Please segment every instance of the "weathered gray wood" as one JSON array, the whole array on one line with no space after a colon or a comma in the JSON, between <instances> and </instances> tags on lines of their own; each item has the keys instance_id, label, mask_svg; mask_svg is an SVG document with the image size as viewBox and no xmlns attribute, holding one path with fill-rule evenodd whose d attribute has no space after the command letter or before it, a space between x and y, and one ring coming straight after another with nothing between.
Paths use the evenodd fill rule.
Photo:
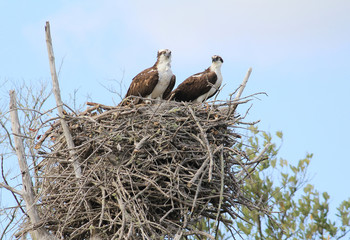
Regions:
<instances>
[{"instance_id":1,"label":"weathered gray wood","mask_svg":"<svg viewBox=\"0 0 350 240\"><path fill-rule=\"evenodd\" d=\"M30 219L30 222L34 225L40 223L40 218L36 208L36 203L33 185L29 170L25 156L25 151L22 138L19 136L22 136L20 128L19 120L16 103L16 96L15 91L11 90L10 93L10 112L12 129L15 147L21 173L22 177L22 181L23 189L21 194L25 202L26 206L27 213ZM49 234L44 228L39 228L31 233L33 239L56 239Z\"/></svg>"},{"instance_id":2,"label":"weathered gray wood","mask_svg":"<svg viewBox=\"0 0 350 240\"><path fill-rule=\"evenodd\" d=\"M69 129L68 125L64 119L63 108L63 103L61 99L59 84L55 65L55 59L53 51L51 35L50 30L50 26L49 22L46 22L45 30L47 47L51 74L53 86L53 92L55 96L57 108L58 108L58 112L61 119L60 120L63 130L65 138L67 142L68 148L69 148L70 158L73 163L73 165L75 172L75 176L80 179L82 175L81 170L78 159L74 150L73 150L75 146Z\"/></svg>"},{"instance_id":3,"label":"weathered gray wood","mask_svg":"<svg viewBox=\"0 0 350 240\"><path fill-rule=\"evenodd\" d=\"M238 100L241 96L248 80L252 71L252 70L251 66L248 70L248 71L244 79L243 80L242 84L241 84L239 89L234 99L234 100Z\"/></svg>"}]
</instances>

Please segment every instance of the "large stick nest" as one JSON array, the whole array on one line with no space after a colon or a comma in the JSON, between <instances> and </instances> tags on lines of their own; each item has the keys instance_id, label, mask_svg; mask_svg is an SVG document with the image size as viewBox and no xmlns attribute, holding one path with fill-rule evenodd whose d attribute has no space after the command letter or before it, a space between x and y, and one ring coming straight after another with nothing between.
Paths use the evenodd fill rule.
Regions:
<instances>
[{"instance_id":1,"label":"large stick nest","mask_svg":"<svg viewBox=\"0 0 350 240\"><path fill-rule=\"evenodd\" d=\"M250 202L242 194L242 180L246 175L243 164L249 164L249 159L239 148L240 137L237 133L240 126L238 116L234 115L238 102L230 100L205 104L191 104L163 101L135 106L109 107L98 104L94 104L84 112L77 115L69 114L65 116L75 145L75 149L68 149L61 125L57 122L51 124L51 128L42 139L43 144L40 149L43 159L38 167L40 180L38 185L41 195L39 209L44 227L59 238L70 239L86 239L95 234L104 239L155 239L194 235L204 238L214 238L208 234L197 229L198 222L206 218L216 223L221 222L230 228L232 223L229 219L237 218L241 205L249 206ZM72 161L78 161L82 174L82 178L78 179Z\"/></svg>"}]
</instances>

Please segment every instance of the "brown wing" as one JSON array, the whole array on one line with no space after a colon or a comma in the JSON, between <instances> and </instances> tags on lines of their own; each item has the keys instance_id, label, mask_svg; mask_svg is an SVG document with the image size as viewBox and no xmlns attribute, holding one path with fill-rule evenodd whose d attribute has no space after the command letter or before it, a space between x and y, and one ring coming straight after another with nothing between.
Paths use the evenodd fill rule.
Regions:
<instances>
[{"instance_id":1,"label":"brown wing","mask_svg":"<svg viewBox=\"0 0 350 240\"><path fill-rule=\"evenodd\" d=\"M176 81L176 77L174 74L171 78L171 79L167 88L164 92L163 95L163 99L168 99L172 90L174 87Z\"/></svg>"},{"instance_id":2,"label":"brown wing","mask_svg":"<svg viewBox=\"0 0 350 240\"><path fill-rule=\"evenodd\" d=\"M172 92L173 98L176 101L192 101L199 97L200 96L208 92L217 79L217 75L213 72L209 71L209 69L207 69L207 70L201 73L195 74L188 78L182 83Z\"/></svg>"},{"instance_id":3,"label":"brown wing","mask_svg":"<svg viewBox=\"0 0 350 240\"><path fill-rule=\"evenodd\" d=\"M156 85L157 85L159 77L158 72L154 67L153 67L146 69L134 77L132 81L125 97L125 98L129 96L138 96L145 97L150 94L151 94Z\"/></svg>"}]
</instances>

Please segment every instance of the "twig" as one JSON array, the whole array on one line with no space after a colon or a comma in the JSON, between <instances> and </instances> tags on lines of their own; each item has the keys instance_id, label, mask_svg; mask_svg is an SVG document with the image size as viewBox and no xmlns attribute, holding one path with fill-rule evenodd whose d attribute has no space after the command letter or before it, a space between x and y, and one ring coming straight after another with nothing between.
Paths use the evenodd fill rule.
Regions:
<instances>
[{"instance_id":1,"label":"twig","mask_svg":"<svg viewBox=\"0 0 350 240\"><path fill-rule=\"evenodd\" d=\"M1 174L5 184L8 186L10 186L5 176L4 171L4 165L3 167L4 162L3 155L1 155ZM15 193L16 193L17 189L14 188L15 191L11 191L11 193L15 199L16 203L17 201L18 206L21 210L23 214L24 214L28 217L29 217L25 212L18 199ZM22 192L20 191L17 193L20 195L22 195Z\"/></svg>"},{"instance_id":2,"label":"twig","mask_svg":"<svg viewBox=\"0 0 350 240\"><path fill-rule=\"evenodd\" d=\"M215 239L212 235L211 235L208 233L202 231L194 230L190 230L192 231L188 231L182 234L186 236L196 234L201 235L207 238L208 239L216 240Z\"/></svg>"},{"instance_id":3,"label":"twig","mask_svg":"<svg viewBox=\"0 0 350 240\"><path fill-rule=\"evenodd\" d=\"M104 187L101 186L100 188L102 193L102 203L101 214L99 222L98 227L101 227L102 221L103 221L103 217L105 209L105 205L106 195Z\"/></svg>"},{"instance_id":4,"label":"twig","mask_svg":"<svg viewBox=\"0 0 350 240\"><path fill-rule=\"evenodd\" d=\"M193 200L192 207L190 213L191 216L194 211L195 207L197 207L197 201L198 195L200 192L202 183L204 176L204 175L203 173L197 185L196 192Z\"/></svg>"},{"instance_id":5,"label":"twig","mask_svg":"<svg viewBox=\"0 0 350 240\"><path fill-rule=\"evenodd\" d=\"M136 144L135 143L135 147L133 151L133 154L139 151L144 145L151 136L148 135L144 137Z\"/></svg>"},{"instance_id":6,"label":"twig","mask_svg":"<svg viewBox=\"0 0 350 240\"><path fill-rule=\"evenodd\" d=\"M13 150L14 151L15 151L15 147L13 146L11 138L10 133L3 122L2 122L0 118L0 124L3 128L5 131L7 135L7 137L9 141L9 143L11 147Z\"/></svg>"},{"instance_id":7,"label":"twig","mask_svg":"<svg viewBox=\"0 0 350 240\"><path fill-rule=\"evenodd\" d=\"M223 201L224 185L224 181L225 175L224 170L225 164L224 166L223 151L223 146L221 146L220 160L221 166L221 179L220 192L219 205L217 211L217 215L215 221L216 223L217 221L217 229L219 226L219 219L221 210L221 206Z\"/></svg>"},{"instance_id":8,"label":"twig","mask_svg":"<svg viewBox=\"0 0 350 240\"><path fill-rule=\"evenodd\" d=\"M3 233L1 235L0 240L3 240L6 234L7 229L8 229L14 220L16 216L16 211L17 213L18 208L15 208L13 211L11 218L4 229L3 228Z\"/></svg>"},{"instance_id":9,"label":"twig","mask_svg":"<svg viewBox=\"0 0 350 240\"><path fill-rule=\"evenodd\" d=\"M22 196L23 194L23 192L16 189L4 183L0 183L0 187L2 187L6 189L15 194Z\"/></svg>"},{"instance_id":10,"label":"twig","mask_svg":"<svg viewBox=\"0 0 350 240\"><path fill-rule=\"evenodd\" d=\"M273 144L269 143L265 145L264 149L260 152L258 156L256 156L253 160L248 163L249 164L253 164L258 163L263 155L268 149L268 148Z\"/></svg>"},{"instance_id":11,"label":"twig","mask_svg":"<svg viewBox=\"0 0 350 240\"><path fill-rule=\"evenodd\" d=\"M249 164L253 164L259 162L261 158L263 155L271 145L271 143L267 143L269 144L266 144L263 150L250 162L249 163ZM244 169L245 170L241 170L237 175L237 179L241 178L243 174L246 170Z\"/></svg>"},{"instance_id":12,"label":"twig","mask_svg":"<svg viewBox=\"0 0 350 240\"><path fill-rule=\"evenodd\" d=\"M208 181L210 182L212 179L213 163L213 159L212 152L210 148L209 141L208 143L207 135L204 131L202 127L198 121L191 107L188 105L189 112L190 112L196 124L200 130L200 135L205 144L206 148L207 148L209 163L209 174ZM192 184L193 183L191 179L190 183Z\"/></svg>"}]
</instances>

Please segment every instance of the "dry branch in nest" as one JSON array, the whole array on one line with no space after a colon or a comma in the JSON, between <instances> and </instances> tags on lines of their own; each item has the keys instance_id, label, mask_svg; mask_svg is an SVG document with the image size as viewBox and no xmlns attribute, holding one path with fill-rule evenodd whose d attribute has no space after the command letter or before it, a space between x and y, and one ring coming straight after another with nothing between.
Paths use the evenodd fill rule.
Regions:
<instances>
[{"instance_id":1,"label":"dry branch in nest","mask_svg":"<svg viewBox=\"0 0 350 240\"><path fill-rule=\"evenodd\" d=\"M232 110L245 100L218 101L201 105L162 101L144 105L119 107L111 107L90 103L91 107L79 115L65 115L74 143L76 156L72 158L63 134L61 124L53 123L49 132L43 136L38 146L43 159L37 168L40 178L40 203L39 208L43 227L59 238L70 239L87 239L93 235L105 239L160 239L165 237L178 239L182 236L195 235L205 238L214 237L196 229L196 224L204 218L223 223L228 227L233 228L228 216L232 219L239 217L239 207L250 206L251 202L243 197L241 180L247 175L244 165L249 163L249 159L236 145L241 140L237 132L240 120ZM73 163L78 158L82 176L78 179L75 175Z\"/></svg>"}]
</instances>

